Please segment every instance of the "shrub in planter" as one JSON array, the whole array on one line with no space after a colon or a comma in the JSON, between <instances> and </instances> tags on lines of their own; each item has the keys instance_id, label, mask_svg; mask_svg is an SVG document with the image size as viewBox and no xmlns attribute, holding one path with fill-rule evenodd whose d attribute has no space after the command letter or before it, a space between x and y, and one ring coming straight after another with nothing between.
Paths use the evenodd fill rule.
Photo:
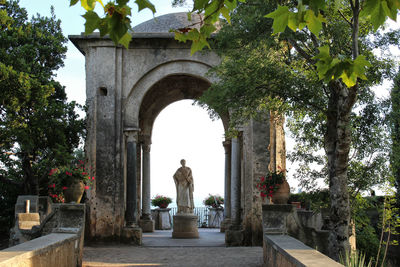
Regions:
<instances>
[{"instance_id":1,"label":"shrub in planter","mask_svg":"<svg viewBox=\"0 0 400 267\"><path fill-rule=\"evenodd\" d=\"M161 195L156 195L156 197L155 197L151 200L151 204L156 207L163 208L167 208L170 203L172 203L172 199L169 197Z\"/></svg>"},{"instance_id":2,"label":"shrub in planter","mask_svg":"<svg viewBox=\"0 0 400 267\"><path fill-rule=\"evenodd\" d=\"M203 202L206 206L214 208L219 208L224 204L224 200L221 196L217 195L213 195L209 194L209 195Z\"/></svg>"}]
</instances>

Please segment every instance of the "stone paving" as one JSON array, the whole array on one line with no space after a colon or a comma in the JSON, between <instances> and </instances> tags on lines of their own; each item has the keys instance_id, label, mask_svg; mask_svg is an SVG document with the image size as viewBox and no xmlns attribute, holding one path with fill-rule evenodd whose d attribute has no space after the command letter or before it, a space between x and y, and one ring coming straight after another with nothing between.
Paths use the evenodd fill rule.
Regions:
<instances>
[{"instance_id":1,"label":"stone paving","mask_svg":"<svg viewBox=\"0 0 400 267\"><path fill-rule=\"evenodd\" d=\"M224 233L219 233L219 229L199 229L200 239L171 239L172 231L157 231L153 233L143 233L143 246L139 247L124 245L116 245L88 246L84 248L83 267L102 267L106 266L115 267L148 266L236 266L255 266L262 266L262 247L224 247Z\"/></svg>"}]
</instances>

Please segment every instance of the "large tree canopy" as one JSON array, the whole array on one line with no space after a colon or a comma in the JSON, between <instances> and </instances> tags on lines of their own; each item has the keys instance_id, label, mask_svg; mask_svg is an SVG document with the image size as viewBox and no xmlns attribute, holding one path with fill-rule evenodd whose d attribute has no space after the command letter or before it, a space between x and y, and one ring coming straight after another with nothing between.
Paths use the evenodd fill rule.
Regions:
<instances>
[{"instance_id":1,"label":"large tree canopy","mask_svg":"<svg viewBox=\"0 0 400 267\"><path fill-rule=\"evenodd\" d=\"M349 199L348 192L355 194L381 182L387 176L388 164L388 131L384 131L384 115L381 110L381 103L377 100L370 86L382 83L383 78L391 78L393 69L389 59L376 57L372 51L388 37L373 33L371 24L365 21L357 25L360 30L357 40L360 51L372 65L364 72L366 80L356 79L357 83L350 89L340 80L322 79L314 60L321 54L320 46L325 44L334 58L353 58L352 41L352 28L343 16L352 16L352 7L345 2L335 7L341 12L334 12L333 7L328 7L324 17L326 22L317 37L314 33L306 29L294 32L288 28L278 35L274 35L274 22L263 16L277 9L273 1L254 1L240 4L232 15L231 26L225 25L216 38L216 48L222 58L222 64L214 69L214 73L220 78L202 98L200 102L214 110L221 112L229 110L235 123L241 123L249 117L273 109L291 115L288 124L293 131L297 142L296 152L291 155L293 160L299 160L303 163L297 176L326 177L330 186L332 234L331 239L331 256L334 258L348 248L348 226L350 219ZM323 170L312 171L311 163L318 163L326 166ZM325 155L318 153L321 149L325 149ZM310 182L310 178L302 181Z\"/></svg>"},{"instance_id":2,"label":"large tree canopy","mask_svg":"<svg viewBox=\"0 0 400 267\"><path fill-rule=\"evenodd\" d=\"M62 164L68 161L73 151L80 143L84 127L83 119L80 119L76 111L77 105L73 102L68 104L64 88L54 79L56 70L63 66L63 61L65 57L67 39L63 36L60 25L60 21L55 18L54 14L50 17L33 16L29 21L25 9L19 7L18 1L1 1L0 8L0 148L0 174L2 190L1 194L7 194L7 190L3 188L6 184L16 186L21 194L39 194L40 189L46 194L45 182L47 178L48 170L56 164Z\"/></svg>"}]
</instances>

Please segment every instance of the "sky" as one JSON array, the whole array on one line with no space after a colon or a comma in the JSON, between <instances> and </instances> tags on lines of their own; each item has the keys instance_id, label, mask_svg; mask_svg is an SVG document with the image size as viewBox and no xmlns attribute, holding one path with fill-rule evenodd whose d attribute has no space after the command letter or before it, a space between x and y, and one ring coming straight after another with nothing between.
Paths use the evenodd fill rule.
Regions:
<instances>
[{"instance_id":1,"label":"sky","mask_svg":"<svg viewBox=\"0 0 400 267\"><path fill-rule=\"evenodd\" d=\"M195 190L194 195L195 206L202 206L202 201L210 194L224 195L224 150L222 144L224 140L224 132L221 120L212 121L205 110L197 106L193 106L191 100L182 100L174 103L166 107L157 118L154 125L151 150L151 196L158 194L169 196L175 203L176 191L172 176L180 165L180 160L184 158L193 173ZM84 31L84 20L81 16L85 11L78 5L69 8L69 0L20 0L20 6L26 8L30 17L37 13L43 16L50 16L50 5L54 6L55 14L61 21L61 25L64 36L77 35ZM75 101L81 104L85 104L86 97L85 92L85 58L70 41L68 41L68 51L64 62L65 66L57 72L56 80L66 87L66 91L69 101ZM165 0L153 0L157 10L156 16L163 15L168 13L189 11L189 7L171 8L171 1ZM153 18L152 12L148 11L137 12L133 10L134 16L132 26L136 25Z\"/></svg>"}]
</instances>

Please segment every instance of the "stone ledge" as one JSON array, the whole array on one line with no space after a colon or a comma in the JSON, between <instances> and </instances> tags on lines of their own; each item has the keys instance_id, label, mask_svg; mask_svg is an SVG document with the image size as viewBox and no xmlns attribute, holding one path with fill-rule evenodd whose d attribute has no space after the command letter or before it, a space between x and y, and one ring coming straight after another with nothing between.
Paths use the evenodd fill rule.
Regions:
<instances>
[{"instance_id":1,"label":"stone ledge","mask_svg":"<svg viewBox=\"0 0 400 267\"><path fill-rule=\"evenodd\" d=\"M270 211L287 212L291 212L296 209L295 208L293 205L289 204L269 204L265 205L262 205L262 210L265 211Z\"/></svg>"},{"instance_id":2,"label":"stone ledge","mask_svg":"<svg viewBox=\"0 0 400 267\"><path fill-rule=\"evenodd\" d=\"M336 267L343 266L328 257L317 251L307 246L303 243L296 239L286 235L268 235L264 234L264 266L277 266L276 261L280 262L279 266L292 266L301 267L305 266L310 267L318 267L322 266L327 267Z\"/></svg>"},{"instance_id":3,"label":"stone ledge","mask_svg":"<svg viewBox=\"0 0 400 267\"><path fill-rule=\"evenodd\" d=\"M63 258L63 250L59 248L74 242L73 247L77 246L79 237L75 234L53 233L9 248L0 251L0 267L13 266L29 266L27 265L23 265L27 262L40 262L39 258L43 257L47 258L49 254L53 254L57 257L54 258ZM49 265L39 265L42 266L51 266L51 260L46 260ZM71 251L67 250L74 255L74 251ZM67 266L66 264L61 266Z\"/></svg>"}]
</instances>

